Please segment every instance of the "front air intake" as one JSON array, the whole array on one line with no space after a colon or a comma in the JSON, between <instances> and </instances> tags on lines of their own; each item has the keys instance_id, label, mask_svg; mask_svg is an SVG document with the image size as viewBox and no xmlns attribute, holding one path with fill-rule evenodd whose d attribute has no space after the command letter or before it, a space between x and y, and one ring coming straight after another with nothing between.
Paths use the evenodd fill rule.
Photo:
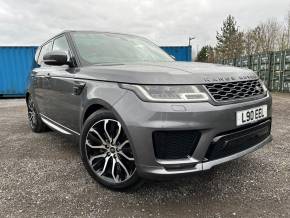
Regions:
<instances>
[{"instance_id":1,"label":"front air intake","mask_svg":"<svg viewBox=\"0 0 290 218\"><path fill-rule=\"evenodd\" d=\"M189 130L191 131L157 131L153 133L153 140L155 156L158 159L170 160L177 159L182 159L187 158L192 155L197 145L201 135L199 131L193 131Z\"/></svg>"},{"instance_id":2,"label":"front air intake","mask_svg":"<svg viewBox=\"0 0 290 218\"><path fill-rule=\"evenodd\" d=\"M264 140L270 135L271 131L271 120L269 119L265 121L257 124L254 124L247 127L241 128L243 129L231 131L217 136L210 145L205 157L210 161L213 160L225 157L241 152L254 146L258 144Z\"/></svg>"}]
</instances>

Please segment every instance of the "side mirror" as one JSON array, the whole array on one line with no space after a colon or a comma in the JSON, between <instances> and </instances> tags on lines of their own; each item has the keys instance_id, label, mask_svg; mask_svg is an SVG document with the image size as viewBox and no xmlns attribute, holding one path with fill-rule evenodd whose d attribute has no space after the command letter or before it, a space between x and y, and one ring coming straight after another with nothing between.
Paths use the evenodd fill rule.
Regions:
<instances>
[{"instance_id":1,"label":"side mirror","mask_svg":"<svg viewBox=\"0 0 290 218\"><path fill-rule=\"evenodd\" d=\"M61 51L53 51L46 53L43 57L43 62L47 65L59 66L67 64L69 64L68 61L68 56L65 52Z\"/></svg>"}]
</instances>

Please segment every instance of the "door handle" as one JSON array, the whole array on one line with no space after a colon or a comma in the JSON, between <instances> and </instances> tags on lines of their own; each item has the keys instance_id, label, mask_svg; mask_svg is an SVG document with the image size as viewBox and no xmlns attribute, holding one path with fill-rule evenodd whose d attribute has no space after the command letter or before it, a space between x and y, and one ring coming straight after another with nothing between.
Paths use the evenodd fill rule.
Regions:
<instances>
[{"instance_id":1,"label":"door handle","mask_svg":"<svg viewBox=\"0 0 290 218\"><path fill-rule=\"evenodd\" d=\"M85 82L76 81L73 86L73 95L80 95L84 88L86 84Z\"/></svg>"}]
</instances>

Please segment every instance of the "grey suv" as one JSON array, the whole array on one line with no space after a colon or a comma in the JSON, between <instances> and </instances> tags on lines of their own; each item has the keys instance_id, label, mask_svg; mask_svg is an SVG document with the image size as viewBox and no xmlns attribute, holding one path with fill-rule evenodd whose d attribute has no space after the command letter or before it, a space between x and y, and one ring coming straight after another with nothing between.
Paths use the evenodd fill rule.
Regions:
<instances>
[{"instance_id":1,"label":"grey suv","mask_svg":"<svg viewBox=\"0 0 290 218\"><path fill-rule=\"evenodd\" d=\"M112 189L124 189L139 184L142 178L159 179L188 174L209 169L214 166L240 157L261 147L271 140L271 97L265 86L251 70L219 65L188 62L177 62L151 42L144 38L130 35L89 31L65 31L44 43L37 51L36 60L39 66L32 70L30 85L26 95L29 122L33 132L42 132L49 128L74 138L79 142L81 157L85 167L91 176L100 183Z\"/></svg>"}]
</instances>

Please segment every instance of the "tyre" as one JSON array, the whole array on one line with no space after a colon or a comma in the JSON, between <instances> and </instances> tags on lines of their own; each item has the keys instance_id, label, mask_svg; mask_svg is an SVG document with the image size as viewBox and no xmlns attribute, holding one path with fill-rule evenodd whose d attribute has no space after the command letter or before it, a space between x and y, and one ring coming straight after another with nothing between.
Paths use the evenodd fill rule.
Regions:
<instances>
[{"instance_id":1,"label":"tyre","mask_svg":"<svg viewBox=\"0 0 290 218\"><path fill-rule=\"evenodd\" d=\"M33 132L40 133L40 132L44 132L48 130L47 126L43 123L38 112L32 99L30 95L27 100L28 117L29 125Z\"/></svg>"},{"instance_id":2,"label":"tyre","mask_svg":"<svg viewBox=\"0 0 290 218\"><path fill-rule=\"evenodd\" d=\"M134 158L131 148L130 142L127 137L121 124L110 111L101 110L92 114L86 121L81 134L80 145L80 151L82 160L85 167L91 176L99 183L111 189L118 190L123 190L135 188L141 184L141 180L137 174Z\"/></svg>"}]
</instances>

